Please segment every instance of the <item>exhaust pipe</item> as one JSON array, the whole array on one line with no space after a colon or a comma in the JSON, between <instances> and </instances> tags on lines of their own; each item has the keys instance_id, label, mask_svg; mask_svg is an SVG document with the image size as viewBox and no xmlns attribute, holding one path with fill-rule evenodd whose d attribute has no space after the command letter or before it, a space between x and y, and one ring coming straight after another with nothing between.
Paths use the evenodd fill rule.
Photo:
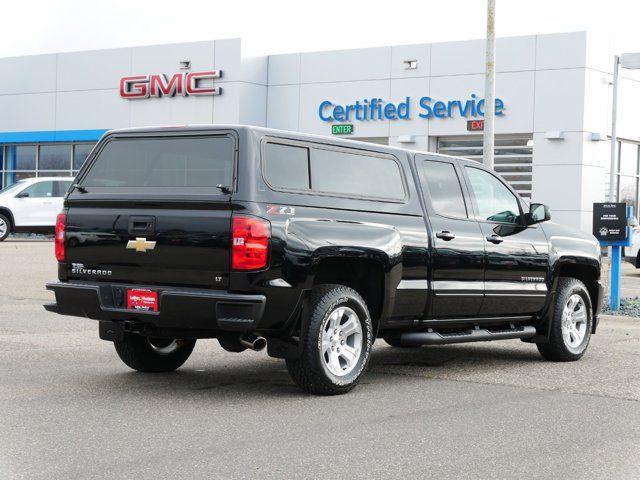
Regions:
<instances>
[{"instance_id":1,"label":"exhaust pipe","mask_svg":"<svg viewBox=\"0 0 640 480\"><path fill-rule=\"evenodd\" d=\"M240 341L241 345L248 349L256 351L260 351L264 349L267 345L267 340L261 336L257 336L253 334L246 334L241 336L240 337Z\"/></svg>"}]
</instances>

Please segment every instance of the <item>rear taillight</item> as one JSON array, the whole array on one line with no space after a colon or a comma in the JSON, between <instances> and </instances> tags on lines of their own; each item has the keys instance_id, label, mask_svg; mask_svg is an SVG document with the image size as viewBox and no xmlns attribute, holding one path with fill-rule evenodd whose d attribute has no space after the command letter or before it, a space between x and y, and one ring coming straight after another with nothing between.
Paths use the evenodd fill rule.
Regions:
<instances>
[{"instance_id":1,"label":"rear taillight","mask_svg":"<svg viewBox=\"0 0 640 480\"><path fill-rule=\"evenodd\" d=\"M55 231L55 256L57 261L61 262L65 261L65 237L66 213L59 213L56 218Z\"/></svg>"},{"instance_id":2,"label":"rear taillight","mask_svg":"<svg viewBox=\"0 0 640 480\"><path fill-rule=\"evenodd\" d=\"M268 260L268 246L270 234L270 225L268 221L260 218L239 215L232 218L232 228L231 267L235 270L254 270L266 268Z\"/></svg>"}]
</instances>

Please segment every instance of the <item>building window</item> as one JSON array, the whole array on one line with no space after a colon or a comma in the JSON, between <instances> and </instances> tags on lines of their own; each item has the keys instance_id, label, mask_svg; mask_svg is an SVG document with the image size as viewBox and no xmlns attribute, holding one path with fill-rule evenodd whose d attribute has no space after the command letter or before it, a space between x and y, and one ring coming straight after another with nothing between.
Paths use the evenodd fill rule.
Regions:
<instances>
[{"instance_id":1,"label":"building window","mask_svg":"<svg viewBox=\"0 0 640 480\"><path fill-rule=\"evenodd\" d=\"M51 144L47 145L39 145L38 168L40 171L61 170L65 170L68 172L71 168L71 145L67 144Z\"/></svg>"},{"instance_id":2,"label":"building window","mask_svg":"<svg viewBox=\"0 0 640 480\"><path fill-rule=\"evenodd\" d=\"M521 197L530 199L532 188L532 172L533 150L531 137L500 135L495 138L494 170L518 192ZM481 136L474 135L462 137L442 137L438 139L438 152L444 154L467 158L475 161L482 162L483 150L483 140Z\"/></svg>"},{"instance_id":3,"label":"building window","mask_svg":"<svg viewBox=\"0 0 640 480\"><path fill-rule=\"evenodd\" d=\"M21 171L36 170L36 145L8 145L5 150L5 170Z\"/></svg>"},{"instance_id":4,"label":"building window","mask_svg":"<svg viewBox=\"0 0 640 480\"><path fill-rule=\"evenodd\" d=\"M88 157L95 144L77 144L73 146L73 170L78 171L82 166Z\"/></svg>"},{"instance_id":5,"label":"building window","mask_svg":"<svg viewBox=\"0 0 640 480\"><path fill-rule=\"evenodd\" d=\"M11 185L19 180L36 176L35 170L36 166L36 145L8 145L4 148L3 161L3 170L2 174L3 180L3 188Z\"/></svg>"},{"instance_id":6,"label":"building window","mask_svg":"<svg viewBox=\"0 0 640 480\"><path fill-rule=\"evenodd\" d=\"M95 144L96 143L74 143L10 144L0 145L0 188L5 188L22 179L39 176L66 177L75 176Z\"/></svg>"},{"instance_id":7,"label":"building window","mask_svg":"<svg viewBox=\"0 0 640 480\"><path fill-rule=\"evenodd\" d=\"M640 145L635 143L622 141L618 143L618 155L619 161L617 170L614 176L614 190L616 193L616 200L620 202L626 202L628 206L632 206L637 216L639 202L640 174ZM609 200L609 171L607 171L605 177L606 199Z\"/></svg>"}]
</instances>

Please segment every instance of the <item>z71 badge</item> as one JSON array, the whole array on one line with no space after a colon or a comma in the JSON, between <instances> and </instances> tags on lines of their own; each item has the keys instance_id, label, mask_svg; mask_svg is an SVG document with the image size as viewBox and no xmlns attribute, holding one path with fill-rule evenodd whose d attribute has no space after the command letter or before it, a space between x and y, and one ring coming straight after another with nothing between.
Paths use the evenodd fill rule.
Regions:
<instances>
[{"instance_id":1,"label":"z71 badge","mask_svg":"<svg viewBox=\"0 0 640 480\"><path fill-rule=\"evenodd\" d=\"M295 215L295 209L294 207L286 206L281 206L267 205L267 213L273 215Z\"/></svg>"}]
</instances>

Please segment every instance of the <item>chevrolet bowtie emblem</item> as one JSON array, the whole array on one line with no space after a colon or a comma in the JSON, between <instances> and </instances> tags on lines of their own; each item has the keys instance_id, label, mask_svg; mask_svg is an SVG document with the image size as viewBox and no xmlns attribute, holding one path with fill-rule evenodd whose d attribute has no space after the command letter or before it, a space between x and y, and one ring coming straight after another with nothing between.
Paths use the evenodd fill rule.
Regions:
<instances>
[{"instance_id":1,"label":"chevrolet bowtie emblem","mask_svg":"<svg viewBox=\"0 0 640 480\"><path fill-rule=\"evenodd\" d=\"M137 238L134 240L129 240L125 248L130 249L134 249L138 252L145 252L148 250L154 250L156 243L155 241L147 241L146 238Z\"/></svg>"}]
</instances>

